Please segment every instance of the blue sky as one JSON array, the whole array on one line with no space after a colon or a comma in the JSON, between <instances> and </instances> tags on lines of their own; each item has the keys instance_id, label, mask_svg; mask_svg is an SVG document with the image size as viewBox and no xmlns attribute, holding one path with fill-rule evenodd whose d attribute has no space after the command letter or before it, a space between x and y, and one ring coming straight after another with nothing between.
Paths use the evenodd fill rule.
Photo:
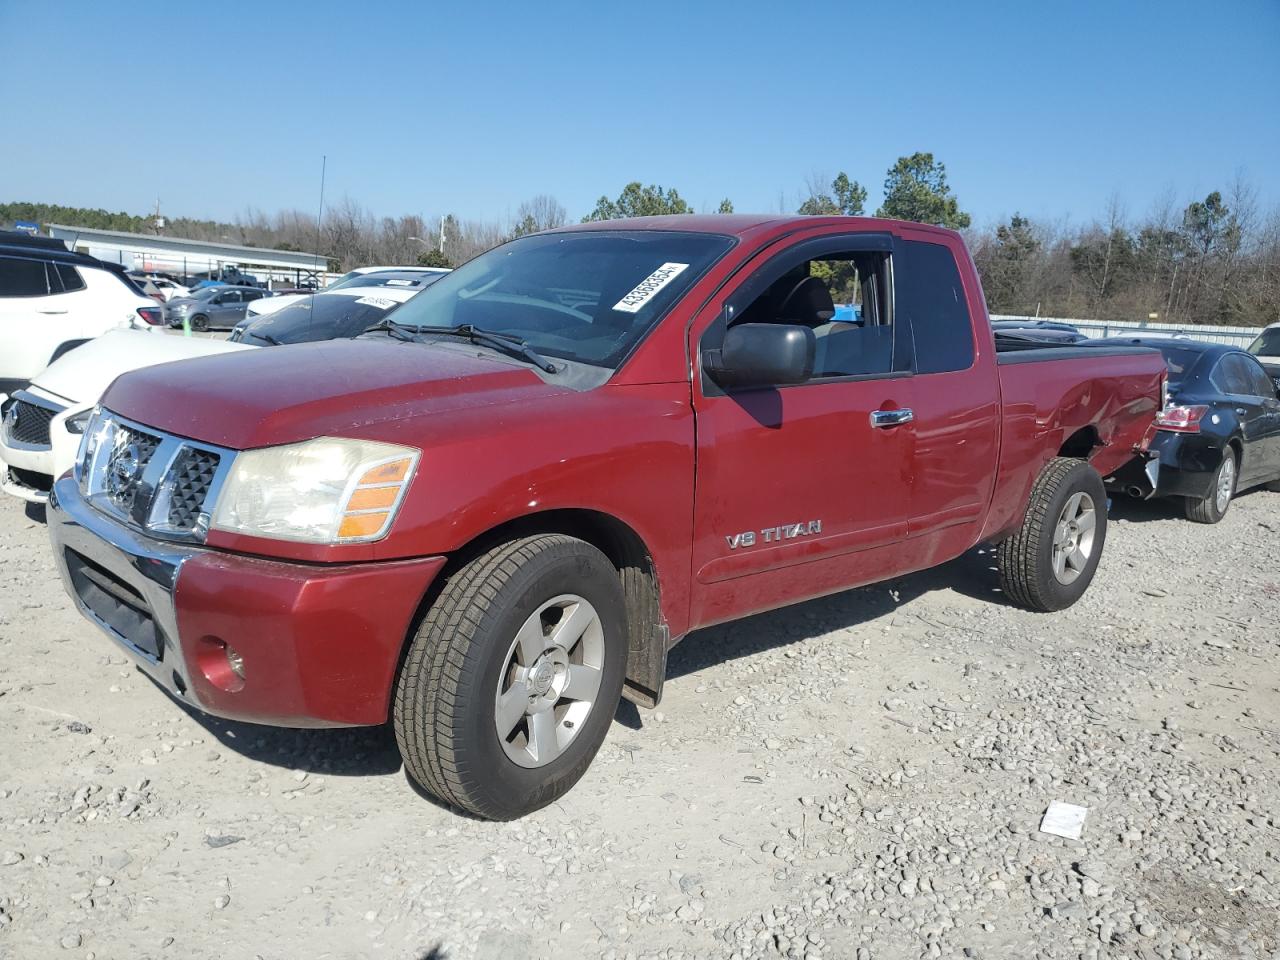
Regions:
<instances>
[{"instance_id":1,"label":"blue sky","mask_svg":"<svg viewBox=\"0 0 1280 960\"><path fill-rule=\"evenodd\" d=\"M727 195L740 211L794 209L809 175L843 170L869 187L873 210L887 169L898 156L925 149L945 162L952 188L979 225L1017 211L1039 217L1092 220L1116 193L1136 215L1170 192L1181 205L1244 174L1267 205L1280 203L1280 1L1037 3L612 2L404 3L179 3L0 0L0 201L27 200L146 212L159 196L168 214L230 218L247 209L316 208L321 155L328 155L328 200L349 196L380 215L453 211L466 218L504 218L536 193L552 194L577 218L633 178L675 188L698 209L712 210Z\"/></svg>"}]
</instances>

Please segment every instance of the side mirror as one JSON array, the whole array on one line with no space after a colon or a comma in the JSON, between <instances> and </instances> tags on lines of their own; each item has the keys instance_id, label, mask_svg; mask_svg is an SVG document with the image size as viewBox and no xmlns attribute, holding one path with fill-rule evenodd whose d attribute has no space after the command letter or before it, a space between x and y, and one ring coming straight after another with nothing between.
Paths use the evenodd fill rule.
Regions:
<instances>
[{"instance_id":1,"label":"side mirror","mask_svg":"<svg viewBox=\"0 0 1280 960\"><path fill-rule=\"evenodd\" d=\"M803 383L812 377L815 362L816 338L811 328L797 325L747 323L729 327L720 350L704 351L703 366L709 376L723 387L759 387Z\"/></svg>"}]
</instances>

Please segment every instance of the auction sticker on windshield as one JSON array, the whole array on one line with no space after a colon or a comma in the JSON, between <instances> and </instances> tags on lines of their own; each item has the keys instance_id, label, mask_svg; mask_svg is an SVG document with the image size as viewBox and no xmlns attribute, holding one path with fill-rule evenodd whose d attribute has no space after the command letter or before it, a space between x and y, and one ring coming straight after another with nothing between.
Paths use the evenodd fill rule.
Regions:
<instances>
[{"instance_id":1,"label":"auction sticker on windshield","mask_svg":"<svg viewBox=\"0 0 1280 960\"><path fill-rule=\"evenodd\" d=\"M663 264L641 282L613 306L613 310L630 313L637 313L665 287L690 265L689 264L668 262Z\"/></svg>"},{"instance_id":2,"label":"auction sticker on windshield","mask_svg":"<svg viewBox=\"0 0 1280 960\"><path fill-rule=\"evenodd\" d=\"M373 306L384 310L389 308L398 304L398 301L387 298L370 296L366 296L355 300L359 304Z\"/></svg>"}]
</instances>

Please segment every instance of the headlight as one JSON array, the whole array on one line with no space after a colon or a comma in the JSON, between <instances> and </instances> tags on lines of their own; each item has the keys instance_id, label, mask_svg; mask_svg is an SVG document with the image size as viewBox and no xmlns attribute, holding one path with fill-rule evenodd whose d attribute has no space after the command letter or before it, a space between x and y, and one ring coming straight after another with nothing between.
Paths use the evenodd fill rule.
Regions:
<instances>
[{"instance_id":1,"label":"headlight","mask_svg":"<svg viewBox=\"0 0 1280 960\"><path fill-rule=\"evenodd\" d=\"M418 461L419 451L407 447L377 442L336 438L321 438L300 443L237 453L214 509L211 527L219 530L271 538L317 543L365 542L378 539L387 534Z\"/></svg>"},{"instance_id":2,"label":"headlight","mask_svg":"<svg viewBox=\"0 0 1280 960\"><path fill-rule=\"evenodd\" d=\"M114 441L114 431L110 422L100 416L101 409L98 405L89 412L89 419L83 431L74 471L75 476L82 493L88 493L90 476L95 458L99 450L103 448L103 440L110 432Z\"/></svg>"},{"instance_id":3,"label":"headlight","mask_svg":"<svg viewBox=\"0 0 1280 960\"><path fill-rule=\"evenodd\" d=\"M95 411L91 408L67 418L64 422L65 427L68 432L75 435L80 435L84 434L87 426Z\"/></svg>"}]
</instances>

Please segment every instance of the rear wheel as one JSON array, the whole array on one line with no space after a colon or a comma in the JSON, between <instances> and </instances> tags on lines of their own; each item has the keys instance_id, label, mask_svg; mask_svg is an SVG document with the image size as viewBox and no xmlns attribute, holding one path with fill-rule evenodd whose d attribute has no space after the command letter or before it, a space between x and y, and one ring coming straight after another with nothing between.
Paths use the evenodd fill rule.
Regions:
<instances>
[{"instance_id":1,"label":"rear wheel","mask_svg":"<svg viewBox=\"0 0 1280 960\"><path fill-rule=\"evenodd\" d=\"M522 816L558 799L583 775L604 739L620 699L627 651L625 606L618 571L600 551L585 542L561 535L538 535L503 544L474 559L451 576L412 641L397 685L392 720L407 772L421 786L445 802L485 819L507 820Z\"/></svg>"},{"instance_id":2,"label":"rear wheel","mask_svg":"<svg viewBox=\"0 0 1280 960\"><path fill-rule=\"evenodd\" d=\"M1236 458L1232 447L1227 447L1223 460L1215 474L1209 494L1203 498L1186 498L1184 502L1186 517L1195 522L1210 524L1219 523L1227 512L1236 489L1238 474Z\"/></svg>"},{"instance_id":3,"label":"rear wheel","mask_svg":"<svg viewBox=\"0 0 1280 960\"><path fill-rule=\"evenodd\" d=\"M193 331L204 332L209 329L209 321L207 316L201 314L197 314L190 319L190 326Z\"/></svg>"},{"instance_id":4,"label":"rear wheel","mask_svg":"<svg viewBox=\"0 0 1280 960\"><path fill-rule=\"evenodd\" d=\"M998 545L997 557L1002 589L1014 604L1036 611L1054 611L1070 606L1084 593L1095 574L1106 536L1106 495L1100 475L1086 462L1072 458L1055 458L1044 467L1034 485L1021 529Z\"/></svg>"}]
</instances>

